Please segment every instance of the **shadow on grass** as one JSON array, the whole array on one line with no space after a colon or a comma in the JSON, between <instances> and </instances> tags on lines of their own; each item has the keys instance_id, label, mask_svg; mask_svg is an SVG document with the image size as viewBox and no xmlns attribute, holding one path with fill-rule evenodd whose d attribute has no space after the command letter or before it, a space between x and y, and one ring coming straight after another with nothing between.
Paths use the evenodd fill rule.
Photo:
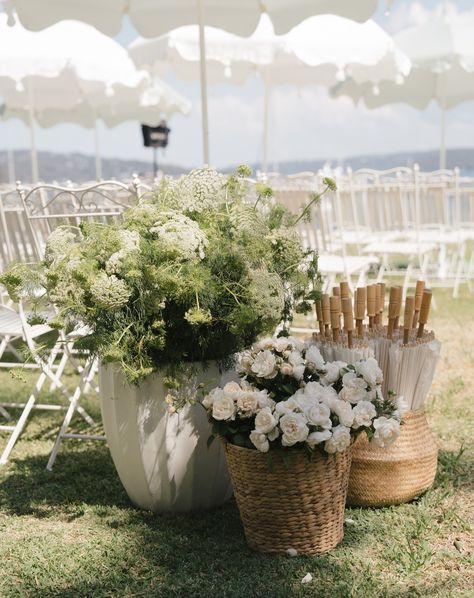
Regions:
<instances>
[{"instance_id":1,"label":"shadow on grass","mask_svg":"<svg viewBox=\"0 0 474 598\"><path fill-rule=\"evenodd\" d=\"M62 449L52 472L45 470L47 459L44 455L12 460L11 471L0 484L0 507L6 514L38 516L42 518L57 513L57 508L65 512L79 505L95 505L129 507L131 504L120 482L108 450L106 446L98 446L91 449L69 451Z\"/></svg>"}]
</instances>

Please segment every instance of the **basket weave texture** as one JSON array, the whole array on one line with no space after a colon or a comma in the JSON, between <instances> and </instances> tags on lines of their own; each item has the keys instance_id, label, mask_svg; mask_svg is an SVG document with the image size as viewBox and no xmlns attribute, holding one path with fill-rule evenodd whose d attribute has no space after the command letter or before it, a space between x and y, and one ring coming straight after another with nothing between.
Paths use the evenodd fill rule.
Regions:
<instances>
[{"instance_id":1,"label":"basket weave texture","mask_svg":"<svg viewBox=\"0 0 474 598\"><path fill-rule=\"evenodd\" d=\"M286 466L279 455L272 455L272 466L269 467L268 454L226 443L225 448L229 470L247 541L253 549L266 553L283 554L290 548L297 550L299 554L314 555L326 553L337 545L343 539L343 522L351 456L350 449L335 455L315 455L311 461L303 450L288 451L288 461Z\"/></svg>"},{"instance_id":2,"label":"basket weave texture","mask_svg":"<svg viewBox=\"0 0 474 598\"><path fill-rule=\"evenodd\" d=\"M365 434L361 434L352 446L352 463L350 475L347 503L354 506L384 506L400 504L412 500L427 490L433 483L437 468L438 447L429 428L424 409L411 411L404 415L400 436L394 444L387 448L383 449L369 443Z\"/></svg>"}]
</instances>

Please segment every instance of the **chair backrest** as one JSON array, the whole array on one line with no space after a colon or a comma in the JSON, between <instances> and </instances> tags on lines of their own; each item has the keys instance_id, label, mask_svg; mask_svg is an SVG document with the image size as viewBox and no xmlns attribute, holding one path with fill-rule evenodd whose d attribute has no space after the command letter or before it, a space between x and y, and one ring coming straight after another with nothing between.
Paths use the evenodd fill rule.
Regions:
<instances>
[{"instance_id":1,"label":"chair backrest","mask_svg":"<svg viewBox=\"0 0 474 598\"><path fill-rule=\"evenodd\" d=\"M28 262L36 258L36 253L34 245L34 241L26 216L24 209L15 187L0 190L0 270L4 269L9 263L16 261Z\"/></svg>"},{"instance_id":2,"label":"chair backrest","mask_svg":"<svg viewBox=\"0 0 474 598\"><path fill-rule=\"evenodd\" d=\"M138 189L135 181L128 185L119 181L103 181L87 186L75 187L71 184L67 186L63 186L48 184L41 184L27 190L19 183L17 189L26 218L34 247L35 255L38 259L42 258L46 240L53 229L60 225L78 226L84 220L106 223L119 222L124 210L138 201Z\"/></svg>"}]
</instances>

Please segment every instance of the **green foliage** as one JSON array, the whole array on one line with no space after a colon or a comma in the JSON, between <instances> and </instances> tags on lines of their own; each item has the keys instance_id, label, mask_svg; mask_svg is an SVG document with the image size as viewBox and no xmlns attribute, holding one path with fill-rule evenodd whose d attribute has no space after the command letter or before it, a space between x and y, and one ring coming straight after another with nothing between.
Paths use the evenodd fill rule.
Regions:
<instances>
[{"instance_id":1,"label":"green foliage","mask_svg":"<svg viewBox=\"0 0 474 598\"><path fill-rule=\"evenodd\" d=\"M303 251L293 225L294 217L281 206L269 201L274 193L266 185L250 183L246 178L252 173L248 167L240 166L235 173L226 178L209 168L195 170L178 180L162 179L151 198L126 210L121 226L87 222L78 227L58 227L48 241L43 264L37 269L16 265L0 278L14 299L26 292L34 299L40 286L59 312L53 323L55 328L86 324L92 332L78 343L106 362L119 361L128 381L137 382L164 365L223 358L251 344L259 335L272 332L281 321L290 322L294 311L309 311L320 287L316 254Z\"/></svg>"}]
</instances>

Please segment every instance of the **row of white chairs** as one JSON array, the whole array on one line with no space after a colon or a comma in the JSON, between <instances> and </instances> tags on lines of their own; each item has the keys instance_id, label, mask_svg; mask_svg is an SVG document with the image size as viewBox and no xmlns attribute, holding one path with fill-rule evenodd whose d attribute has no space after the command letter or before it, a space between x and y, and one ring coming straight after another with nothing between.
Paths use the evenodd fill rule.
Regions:
<instances>
[{"instance_id":1,"label":"row of white chairs","mask_svg":"<svg viewBox=\"0 0 474 598\"><path fill-rule=\"evenodd\" d=\"M454 297L458 295L461 284L466 283L471 290L471 282L474 275L474 260L471 246L474 239L474 179L461 177L458 170L426 173L415 167L376 171L367 169L356 171L327 170L316 173L302 173L290 176L268 175L267 180L276 192L276 197L291 209L298 209L310 192L320 189L323 176L332 176L337 182L337 191L325 195L313 211L311 221L301 224L301 235L309 247L318 249L322 262L328 259L332 273L338 258L345 276L349 279L353 272L360 272L357 267L366 268L365 260L370 261L369 267L376 271L379 282L392 274L404 278L404 293L420 276L432 285L452 288ZM328 276L328 284L332 286L334 277Z\"/></svg>"}]
</instances>

